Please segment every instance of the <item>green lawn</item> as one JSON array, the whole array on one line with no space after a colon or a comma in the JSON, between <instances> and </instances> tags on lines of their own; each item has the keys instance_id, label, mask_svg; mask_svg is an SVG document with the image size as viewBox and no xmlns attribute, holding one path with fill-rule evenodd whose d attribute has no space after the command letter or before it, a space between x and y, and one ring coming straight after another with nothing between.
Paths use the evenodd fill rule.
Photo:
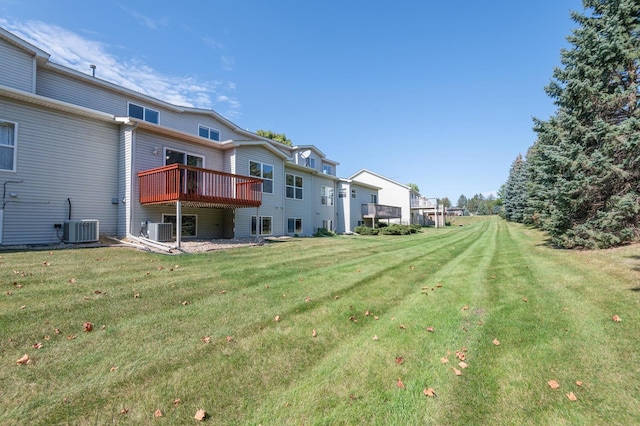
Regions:
<instances>
[{"instance_id":1,"label":"green lawn","mask_svg":"<svg viewBox=\"0 0 640 426\"><path fill-rule=\"evenodd\" d=\"M408 236L341 237L304 239L197 255L166 256L118 248L0 253L0 424L192 424L197 410L203 408L212 424L368 424L372 425L445 424L635 424L640 417L640 245L598 252L559 251L548 246L540 232L493 218L481 220L457 219L452 226ZM16 363L26 353L31 361L27 364ZM93 332L84 332L85 322L92 322ZM434 389L436 397L425 396L424 389ZM559 382L556 390L547 382Z\"/></svg>"}]
</instances>

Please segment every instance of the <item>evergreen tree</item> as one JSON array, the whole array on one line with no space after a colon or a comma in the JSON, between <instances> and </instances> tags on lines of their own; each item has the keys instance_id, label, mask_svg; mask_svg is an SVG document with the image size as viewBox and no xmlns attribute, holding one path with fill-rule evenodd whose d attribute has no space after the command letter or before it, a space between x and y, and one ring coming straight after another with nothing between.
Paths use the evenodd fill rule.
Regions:
<instances>
[{"instance_id":1,"label":"evergreen tree","mask_svg":"<svg viewBox=\"0 0 640 426\"><path fill-rule=\"evenodd\" d=\"M459 208L465 208L467 205L467 199L465 195L460 195L460 197L458 198L456 206Z\"/></svg>"},{"instance_id":2,"label":"evergreen tree","mask_svg":"<svg viewBox=\"0 0 640 426\"><path fill-rule=\"evenodd\" d=\"M568 39L573 48L561 52L562 68L555 69L551 84L545 89L558 107L556 114L546 121L536 120L534 129L539 137L526 158L530 187L529 211L533 220L549 232L554 243L563 247L601 248L628 242L637 237L640 212L640 112L638 101L640 77L640 2L636 0L583 0L586 14L572 13L572 18L579 26Z\"/></svg>"},{"instance_id":3,"label":"evergreen tree","mask_svg":"<svg viewBox=\"0 0 640 426\"><path fill-rule=\"evenodd\" d=\"M521 154L518 154L511 167L509 176L501 192L501 196L504 208L503 212L504 218L508 221L520 222L521 223L525 222L525 211L527 207L527 199L528 195L527 190L528 175L527 170L526 163Z\"/></svg>"}]
</instances>

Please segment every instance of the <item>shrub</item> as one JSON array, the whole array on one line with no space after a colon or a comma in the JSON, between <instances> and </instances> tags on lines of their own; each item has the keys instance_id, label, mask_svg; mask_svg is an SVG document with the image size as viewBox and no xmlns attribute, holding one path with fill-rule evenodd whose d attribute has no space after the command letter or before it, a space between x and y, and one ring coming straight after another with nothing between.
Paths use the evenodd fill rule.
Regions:
<instances>
[{"instance_id":1,"label":"shrub","mask_svg":"<svg viewBox=\"0 0 640 426\"><path fill-rule=\"evenodd\" d=\"M378 235L379 231L379 229L375 229L370 227L364 226L358 226L354 228L354 232L360 235Z\"/></svg>"},{"instance_id":2,"label":"shrub","mask_svg":"<svg viewBox=\"0 0 640 426\"><path fill-rule=\"evenodd\" d=\"M381 228L379 232L380 234L385 235L407 235L411 233L411 228L407 225L393 224L385 228Z\"/></svg>"},{"instance_id":3,"label":"shrub","mask_svg":"<svg viewBox=\"0 0 640 426\"><path fill-rule=\"evenodd\" d=\"M320 228L312 235L315 237L331 237L335 236L335 233L326 229L327 228Z\"/></svg>"}]
</instances>

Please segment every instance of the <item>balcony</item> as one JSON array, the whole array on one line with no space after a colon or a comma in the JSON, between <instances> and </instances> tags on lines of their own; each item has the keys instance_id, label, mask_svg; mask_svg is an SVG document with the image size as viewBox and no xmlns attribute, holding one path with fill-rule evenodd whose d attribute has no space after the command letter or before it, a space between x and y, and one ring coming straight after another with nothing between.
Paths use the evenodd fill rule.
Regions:
<instances>
[{"instance_id":1,"label":"balcony","mask_svg":"<svg viewBox=\"0 0 640 426\"><path fill-rule=\"evenodd\" d=\"M180 164L174 164L144 171L138 173L140 188L140 204L173 204L179 201L197 207L221 207L228 208L259 207L262 202L262 179L232 174Z\"/></svg>"},{"instance_id":2,"label":"balcony","mask_svg":"<svg viewBox=\"0 0 640 426\"><path fill-rule=\"evenodd\" d=\"M401 211L401 207L390 206L375 204L362 204L362 216L365 218L383 219L400 218L402 217Z\"/></svg>"}]
</instances>

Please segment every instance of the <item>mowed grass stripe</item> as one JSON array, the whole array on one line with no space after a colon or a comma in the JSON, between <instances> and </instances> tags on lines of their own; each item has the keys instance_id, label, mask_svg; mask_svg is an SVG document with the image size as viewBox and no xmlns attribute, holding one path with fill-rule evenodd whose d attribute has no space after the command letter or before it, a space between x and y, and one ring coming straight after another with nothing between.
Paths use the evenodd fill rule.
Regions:
<instances>
[{"instance_id":1,"label":"mowed grass stripe","mask_svg":"<svg viewBox=\"0 0 640 426\"><path fill-rule=\"evenodd\" d=\"M454 273L473 264L467 260L482 257L487 248L484 234L489 226L488 222L477 226L482 233L470 232L463 244L458 243L455 255L442 258L431 258L424 266L438 265L436 270L408 292L377 320L372 317L357 316L363 322L351 326L362 330L350 339L344 339L283 393L271 393L263 402L256 416L249 423L280 424L421 424L433 416L439 409L446 410L448 388L454 389L456 378L449 366L443 366L439 359L465 345L468 337L463 329L466 313L460 310L470 298L458 289L460 279ZM426 386L433 386L441 392L443 405L427 406L422 390ZM354 295L349 301L355 303L364 295ZM404 382L405 389L397 388L398 377ZM422 287L428 287L428 296L421 291ZM403 357L402 365L396 362L396 357ZM433 333L426 331L429 326L435 327Z\"/></svg>"}]
</instances>

